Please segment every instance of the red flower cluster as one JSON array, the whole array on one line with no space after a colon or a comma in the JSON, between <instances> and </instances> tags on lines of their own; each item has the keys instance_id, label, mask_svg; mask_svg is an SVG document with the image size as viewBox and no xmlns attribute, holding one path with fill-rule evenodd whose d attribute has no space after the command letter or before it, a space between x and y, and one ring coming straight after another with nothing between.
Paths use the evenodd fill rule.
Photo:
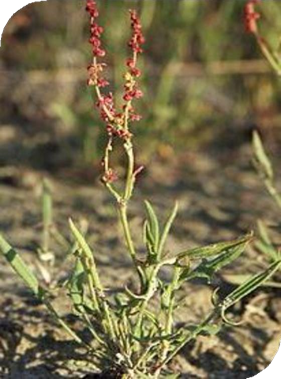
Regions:
<instances>
[{"instance_id":1,"label":"red flower cluster","mask_svg":"<svg viewBox=\"0 0 281 379\"><path fill-rule=\"evenodd\" d=\"M121 127L117 128L109 124L108 126L107 124L107 131L109 136L116 136L122 139L127 139L133 136L132 135L128 130L127 130Z\"/></svg>"},{"instance_id":2,"label":"red flower cluster","mask_svg":"<svg viewBox=\"0 0 281 379\"><path fill-rule=\"evenodd\" d=\"M100 110L101 114L101 118L107 123L113 120L116 116L116 110L115 108L113 95L114 94L110 93L107 95L101 95L101 96L97 102L96 105Z\"/></svg>"},{"instance_id":3,"label":"red flower cluster","mask_svg":"<svg viewBox=\"0 0 281 379\"><path fill-rule=\"evenodd\" d=\"M90 16L90 37L89 42L92 46L93 58L94 56L93 62L88 68L89 79L88 80L88 85L95 85L102 88L108 86L109 82L101 76L102 73L107 64L103 63L97 63L95 58L105 56L105 50L101 46L101 36L103 32L103 28L96 23L95 21L99 14L95 0L87 0L86 10Z\"/></svg>"},{"instance_id":4,"label":"red flower cluster","mask_svg":"<svg viewBox=\"0 0 281 379\"><path fill-rule=\"evenodd\" d=\"M143 92L139 89L138 90L137 86L135 82L132 86L132 81L130 80L128 80L125 85L124 88L125 88L125 92L124 97L123 95L124 100L128 102L133 100L134 98L137 99L141 98L143 96Z\"/></svg>"},{"instance_id":5,"label":"red flower cluster","mask_svg":"<svg viewBox=\"0 0 281 379\"><path fill-rule=\"evenodd\" d=\"M89 78L87 83L91 86L92 85L97 85L97 86L102 88L108 86L109 84L109 82L101 76L101 74L106 66L106 64L104 63L92 63L92 64L88 66L88 70Z\"/></svg>"},{"instance_id":6,"label":"red flower cluster","mask_svg":"<svg viewBox=\"0 0 281 379\"><path fill-rule=\"evenodd\" d=\"M125 92L123 97L126 102L121 113L117 112L115 107L113 94L103 95L99 89L109 85L109 83L102 75L106 65L105 63L99 63L97 59L105 56L105 51L101 46L101 36L104 30L95 22L99 15L96 1L92 0L87 0L86 10L90 16L90 31L91 35L89 41L92 46L93 60L88 69L89 78L88 84L96 87L98 99L96 104L100 111L101 118L107 125L106 129L109 136L116 136L122 139L127 139L133 136L127 129L127 121L139 121L142 117L136 113L130 101L141 98L143 94L139 88L136 79L141 76L141 71L136 67L138 54L142 52L141 46L144 42L144 38L142 32L142 26L135 10L130 11L132 34L129 44L133 52L133 56L127 59L126 64L128 68L127 72L124 77L125 79Z\"/></svg>"},{"instance_id":7,"label":"red flower cluster","mask_svg":"<svg viewBox=\"0 0 281 379\"><path fill-rule=\"evenodd\" d=\"M132 38L131 39L128 44L131 49L132 49L134 53L138 54L143 52L141 46L145 41L145 39L142 32L142 27L138 16L136 11L134 10L130 10L131 20L131 25L133 32Z\"/></svg>"},{"instance_id":8,"label":"red flower cluster","mask_svg":"<svg viewBox=\"0 0 281 379\"><path fill-rule=\"evenodd\" d=\"M130 10L131 25L132 31L132 36L128 44L128 46L132 49L133 53L133 57L127 59L126 64L129 70L124 76L125 80L125 86L124 84L125 93L123 99L128 103L134 99L138 99L143 96L143 92L138 88L138 84L135 78L139 78L141 75L141 70L136 67L137 61L137 55L143 52L141 46L145 41L142 31L142 27L138 16L136 10ZM127 104L124 108L128 107L129 115L131 121L139 121L142 116L135 114L133 107Z\"/></svg>"},{"instance_id":9,"label":"red flower cluster","mask_svg":"<svg viewBox=\"0 0 281 379\"><path fill-rule=\"evenodd\" d=\"M92 0L87 0L86 9L86 10L90 15L93 18L97 18L99 15L99 11L98 13L96 2Z\"/></svg>"},{"instance_id":10,"label":"red flower cluster","mask_svg":"<svg viewBox=\"0 0 281 379\"><path fill-rule=\"evenodd\" d=\"M105 50L101 48L101 42L100 38L102 33L103 33L103 28L96 23L95 20L99 15L96 2L93 0L87 0L86 9L86 10L89 14L91 18L90 25L91 36L89 40L89 42L92 46L93 51L93 55L97 57L102 57L106 55Z\"/></svg>"},{"instance_id":11,"label":"red flower cluster","mask_svg":"<svg viewBox=\"0 0 281 379\"><path fill-rule=\"evenodd\" d=\"M131 75L137 78L141 76L141 71L136 66L135 68L136 64L136 63L134 59L132 58L128 58L126 62L127 67L131 70L130 71Z\"/></svg>"},{"instance_id":12,"label":"red flower cluster","mask_svg":"<svg viewBox=\"0 0 281 379\"><path fill-rule=\"evenodd\" d=\"M255 10L255 5L261 1L259 0L251 0L247 2L244 8L244 20L245 30L250 33L257 34L258 32L257 24L257 20L260 18L260 14Z\"/></svg>"}]
</instances>

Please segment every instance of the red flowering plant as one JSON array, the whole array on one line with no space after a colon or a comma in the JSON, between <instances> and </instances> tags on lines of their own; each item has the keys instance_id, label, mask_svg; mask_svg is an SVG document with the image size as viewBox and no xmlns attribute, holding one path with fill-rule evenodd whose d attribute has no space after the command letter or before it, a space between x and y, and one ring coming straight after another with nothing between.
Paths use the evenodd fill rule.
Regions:
<instances>
[{"instance_id":1,"label":"red flowering plant","mask_svg":"<svg viewBox=\"0 0 281 379\"><path fill-rule=\"evenodd\" d=\"M121 223L127 250L132 262L135 290L125 285L123 289L113 291L105 290L95 260L96 253L87 242L82 229L77 227L70 219L70 227L74 242L71 251L73 267L64 286L77 321L88 330L88 337L84 338L56 310L52 301L53 297L51 290L40 283L34 274L8 242L0 234L0 252L33 293L44 305L71 337L87 354L85 360L93 365L103 378L159 378L172 373L169 364L182 348L202 334L206 335L218 332L223 325L237 325L227 315L228 310L238 302L261 285L277 271L281 263L279 256L263 271L247 279L222 300L216 290L212 298L213 306L210 311L194 324L176 322L178 313L185 297L185 287L189 281L197 279L210 283L217 271L237 259L244 251L253 238L252 232L238 239L172 253L167 251L166 241L177 213L177 203L165 222L161 224L151 203L145 200L146 217L143 227L143 237L145 253L141 253L132 236L130 220L127 213L128 205L132 197L137 177L144 168L135 166L134 139L130 124L141 119L134 109L134 101L142 97L138 82L141 72L138 66L138 57L143 51L144 40L141 23L136 11L131 10L130 15L132 34L129 44L131 55L126 62L123 102L121 110L117 110L114 93L103 93L109 82L104 78L106 52L102 44L103 29L97 22L99 14L95 0L87 0L86 9L90 18L90 42L92 49L92 61L88 68L88 85L93 88L97 98L96 104L105 127L107 139L103 161L102 181L114 200ZM125 179L120 179L111 164L111 154L117 141L121 141L126 158ZM166 273L165 278L160 273L164 269ZM173 377L179 376L175 372Z\"/></svg>"},{"instance_id":2,"label":"red flowering plant","mask_svg":"<svg viewBox=\"0 0 281 379\"><path fill-rule=\"evenodd\" d=\"M262 18L261 13L256 9L262 4L261 0L251 0L246 2L244 9L244 20L245 30L249 33L254 35L263 54L277 74L281 76L281 63L280 44L277 49L273 49L268 42L262 35L260 31L259 22Z\"/></svg>"}]
</instances>

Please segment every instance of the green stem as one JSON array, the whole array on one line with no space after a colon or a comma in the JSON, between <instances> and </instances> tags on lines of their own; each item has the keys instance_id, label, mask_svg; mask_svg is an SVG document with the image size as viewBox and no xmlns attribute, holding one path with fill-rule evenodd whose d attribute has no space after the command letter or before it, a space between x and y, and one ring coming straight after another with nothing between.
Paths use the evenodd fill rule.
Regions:
<instances>
[{"instance_id":1,"label":"green stem","mask_svg":"<svg viewBox=\"0 0 281 379\"><path fill-rule=\"evenodd\" d=\"M155 266L150 276L147 281L148 285L148 287L144 298L139 311L137 321L134 330L134 334L138 336L140 335L141 326L143 319L144 314L150 300L154 294L157 288L157 275L159 270L161 266L156 265L158 266Z\"/></svg>"},{"instance_id":2,"label":"green stem","mask_svg":"<svg viewBox=\"0 0 281 379\"><path fill-rule=\"evenodd\" d=\"M90 295L95 308L97 312L100 312L100 309L96 294L95 289L95 285L92 274L92 270L89 267L89 265L86 258L83 256L82 255L81 261L85 272L87 276L88 286Z\"/></svg>"},{"instance_id":3,"label":"green stem","mask_svg":"<svg viewBox=\"0 0 281 379\"><path fill-rule=\"evenodd\" d=\"M127 204L124 202L120 202L119 205L119 211L120 219L123 229L125 240L131 257L135 265L137 266L136 254L134 244L132 239L129 225L128 221L127 210Z\"/></svg>"},{"instance_id":4,"label":"green stem","mask_svg":"<svg viewBox=\"0 0 281 379\"><path fill-rule=\"evenodd\" d=\"M281 75L281 62L278 61L274 56L267 45L266 41L261 37L258 34L257 38L260 48L265 57L277 74L277 75Z\"/></svg>"},{"instance_id":5,"label":"green stem","mask_svg":"<svg viewBox=\"0 0 281 379\"><path fill-rule=\"evenodd\" d=\"M182 268L176 267L175 267L172 281L170 284L170 290L168 302L168 310L166 314L165 327L165 333L168 337L172 332L173 326L173 315L175 304L175 292L178 286L178 282L180 277L181 269ZM160 361L165 361L167 357L169 350L169 343L168 341L164 341L163 348L160 359ZM158 378L161 372L163 366L159 366L161 367L158 367L154 374L154 379Z\"/></svg>"},{"instance_id":6,"label":"green stem","mask_svg":"<svg viewBox=\"0 0 281 379\"><path fill-rule=\"evenodd\" d=\"M102 316L104 316L107 324L107 327L105 327L105 332L108 327L108 331L108 332L112 340L115 341L116 337L114 329L114 321L111 314L109 307L105 298L104 290L102 284L100 280L93 253L86 241L84 237L79 231L76 227L71 219L69 220L71 229L80 247L82 255L81 259L85 271L88 275L90 289L92 296L94 302L96 296L96 301L102 310Z\"/></svg>"},{"instance_id":7,"label":"green stem","mask_svg":"<svg viewBox=\"0 0 281 379\"><path fill-rule=\"evenodd\" d=\"M175 303L175 291L177 290L179 278L180 278L181 268L177 267L175 267L174 273L171 285L169 300L169 304L168 309L165 326L165 330L166 334L170 334L172 333L173 319L173 314Z\"/></svg>"},{"instance_id":8,"label":"green stem","mask_svg":"<svg viewBox=\"0 0 281 379\"><path fill-rule=\"evenodd\" d=\"M95 308L101 316L101 312L100 308L102 308L105 324L104 326L105 332L108 328L108 332L112 340L116 339L113 322L109 308L104 295L103 288L101 284L95 268L95 264L94 261L88 262L87 258L82 257L82 261L84 268L85 272L87 273L89 290L91 295L92 300Z\"/></svg>"},{"instance_id":9,"label":"green stem","mask_svg":"<svg viewBox=\"0 0 281 379\"><path fill-rule=\"evenodd\" d=\"M134 184L134 155L133 146L131 140L129 140L125 142L124 147L125 150L128 158L127 177L126 182L124 196L124 201L128 201L132 195L133 188Z\"/></svg>"}]
</instances>

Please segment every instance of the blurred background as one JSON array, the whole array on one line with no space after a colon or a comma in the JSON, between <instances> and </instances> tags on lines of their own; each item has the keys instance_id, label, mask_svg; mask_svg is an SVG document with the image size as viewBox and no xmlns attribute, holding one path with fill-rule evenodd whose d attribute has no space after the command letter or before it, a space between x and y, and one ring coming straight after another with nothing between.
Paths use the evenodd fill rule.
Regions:
<instances>
[{"instance_id":1,"label":"blurred background","mask_svg":"<svg viewBox=\"0 0 281 379\"><path fill-rule=\"evenodd\" d=\"M202 0L130 0L100 0L101 24L105 26L104 43L108 52L106 60L109 65L107 73L119 96L127 51L126 45L129 34L129 19L126 11L131 7L136 7L140 11L146 37L145 53L140 61L143 70L142 87L146 95L137 106L144 119L133 127L137 138L136 143L142 162L148 162L151 158L168 160L185 152L209 151L222 152L232 150L249 142L253 128L258 128L274 149L280 137L280 86L270 68L263 58L253 36L244 32L243 19L244 1ZM51 0L32 4L18 11L9 21L4 31L0 56L0 101L1 105L0 122L0 165L27 164L37 169L57 170L73 167L92 167L100 161L104 144L103 127L93 106L90 89L86 87L87 73L86 68L91 59L91 49L87 42L88 36L88 18L84 10L84 2L72 0ZM281 33L281 2L268 0L261 4L262 18L260 22L262 32L275 49Z\"/></svg>"}]
</instances>

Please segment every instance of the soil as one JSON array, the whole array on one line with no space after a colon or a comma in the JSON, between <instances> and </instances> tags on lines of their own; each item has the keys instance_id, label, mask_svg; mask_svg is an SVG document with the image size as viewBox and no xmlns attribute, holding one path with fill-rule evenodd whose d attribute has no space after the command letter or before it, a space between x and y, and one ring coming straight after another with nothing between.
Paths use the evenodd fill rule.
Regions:
<instances>
[{"instance_id":1,"label":"soil","mask_svg":"<svg viewBox=\"0 0 281 379\"><path fill-rule=\"evenodd\" d=\"M0 230L38 273L38 257L35 252L41 241L41 212L39 195L42 177L47 177L52 184L55 222L64 235L68 236L67 219L71 216L74 220L85 219L89 222L88 236L90 243L96 247L98 264L105 287L121 288L132 279L130 260L124 253L124 247L120 239L120 231L116 225L116 216L111 199L98 180L98 169L75 167L69 157L67 148L53 141L47 132L47 139L41 133L31 135L28 129L14 125L2 125L0 135ZM150 198L163 219L177 198L181 206L168 246L168 250L179 251L183 248L196 246L237 237L256 227L256 219L261 218L273 227L275 242L279 244L278 229L278 213L274 204L264 190L261 182L250 163L251 151L249 144L243 143L231 148L185 153L175 158L174 154L155 155L147 162L144 174L140 177L135 198L131 205L130 214L134 237L141 250L140 230L144 215L142 203L145 198ZM83 355L48 315L43 306L34 299L4 261L0 260L0 377L13 379L20 378L75 378L93 375L94 370L86 364ZM240 317L245 323L237 328L225 328L218 335L211 337L201 337L182 351L173 364L174 369L182 374L181 378L228 378L243 379L251 377L267 367L277 352L281 334L281 293L279 289L267 287L257 291L235 310L235 317ZM227 274L254 272L264 266L265 258L251 246L242 258L217 277L211 287L202 282L193 283L184 289L186 296L186 305L177 321L200 319L210 308L210 296L214 288L221 286L223 292L228 293L234 285L227 280ZM65 258L65 253L54 246L55 266L47 266L51 278L64 279L69 263ZM66 315L71 323L76 321L69 316L69 308L59 299L57 305Z\"/></svg>"}]
</instances>

